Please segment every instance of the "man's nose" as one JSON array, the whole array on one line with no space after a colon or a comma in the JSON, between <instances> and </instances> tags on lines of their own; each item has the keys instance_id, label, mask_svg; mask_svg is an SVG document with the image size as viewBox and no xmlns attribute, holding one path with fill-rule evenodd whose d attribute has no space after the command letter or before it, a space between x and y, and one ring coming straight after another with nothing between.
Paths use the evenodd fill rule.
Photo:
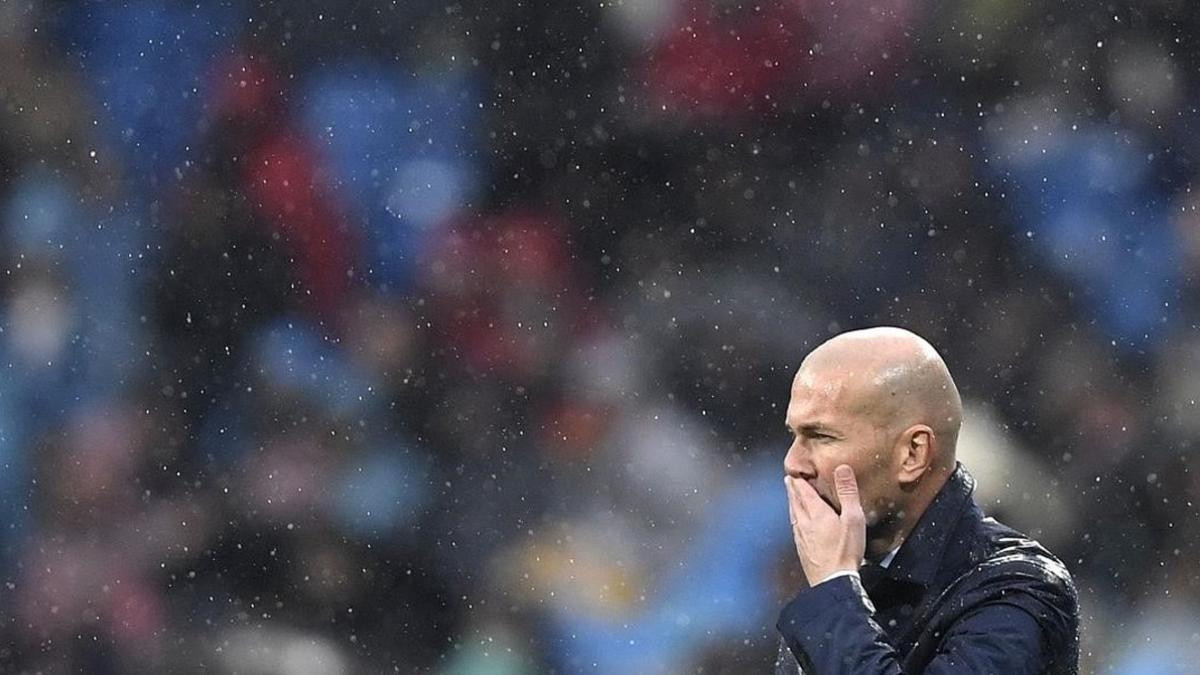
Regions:
<instances>
[{"instance_id":1,"label":"man's nose","mask_svg":"<svg viewBox=\"0 0 1200 675\"><path fill-rule=\"evenodd\" d=\"M815 476L815 470L808 452L803 443L798 438L793 440L784 459L784 466L785 474L797 478L811 478Z\"/></svg>"}]
</instances>

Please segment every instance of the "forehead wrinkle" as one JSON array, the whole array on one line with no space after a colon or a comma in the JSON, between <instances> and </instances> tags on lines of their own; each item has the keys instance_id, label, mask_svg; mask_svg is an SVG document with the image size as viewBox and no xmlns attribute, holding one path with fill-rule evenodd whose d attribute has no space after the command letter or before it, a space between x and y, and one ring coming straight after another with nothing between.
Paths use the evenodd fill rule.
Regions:
<instances>
[{"instance_id":1,"label":"forehead wrinkle","mask_svg":"<svg viewBox=\"0 0 1200 675\"><path fill-rule=\"evenodd\" d=\"M839 382L804 382L798 381L792 388L789 404L789 410L795 407L802 407L809 416L820 415L831 409L836 409L842 397L844 387Z\"/></svg>"},{"instance_id":2,"label":"forehead wrinkle","mask_svg":"<svg viewBox=\"0 0 1200 675\"><path fill-rule=\"evenodd\" d=\"M857 377L857 372L853 370L846 371L838 377L828 377L829 367L814 367L805 362L798 370L792 384L792 393L806 389L826 395L829 399L835 399L843 396L847 388L847 381Z\"/></svg>"},{"instance_id":3,"label":"forehead wrinkle","mask_svg":"<svg viewBox=\"0 0 1200 675\"><path fill-rule=\"evenodd\" d=\"M813 412L811 403L803 413L810 414L814 420L819 417L828 422L831 416L842 422L855 419L870 420L872 425L888 424L903 404L890 394L891 389L886 383L902 380L906 373L906 365L900 364L884 367L884 362L867 355L860 355L853 369L842 370L837 362L821 359L815 364L807 359L797 374L793 388L793 400L818 398L823 405Z\"/></svg>"},{"instance_id":4,"label":"forehead wrinkle","mask_svg":"<svg viewBox=\"0 0 1200 675\"><path fill-rule=\"evenodd\" d=\"M788 427L794 429L817 424L831 429L836 428L844 421L843 416L847 411L846 398L849 394L849 388L844 381L837 379L823 379L808 372L802 367L793 384L785 421Z\"/></svg>"}]
</instances>

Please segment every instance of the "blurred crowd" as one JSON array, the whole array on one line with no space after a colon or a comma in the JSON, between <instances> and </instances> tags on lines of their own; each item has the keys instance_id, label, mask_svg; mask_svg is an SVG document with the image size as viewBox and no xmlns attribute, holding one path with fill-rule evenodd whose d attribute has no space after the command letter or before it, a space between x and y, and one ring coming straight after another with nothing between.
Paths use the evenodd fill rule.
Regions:
<instances>
[{"instance_id":1,"label":"blurred crowd","mask_svg":"<svg viewBox=\"0 0 1200 675\"><path fill-rule=\"evenodd\" d=\"M0 671L49 673L425 673L474 675L768 672L776 649L775 614L802 580L788 532L781 476L788 383L803 354L834 332L874 324L905 325L942 350L968 403L959 457L976 476L984 509L1039 538L1068 562L1083 595L1083 672L1184 673L1200 654L1200 467L1191 467L1200 433L1200 111L1200 10L1184 0L1028 3L1011 0L613 0L589 3L463 2L224 2L11 0L0 7Z\"/></svg>"}]
</instances>

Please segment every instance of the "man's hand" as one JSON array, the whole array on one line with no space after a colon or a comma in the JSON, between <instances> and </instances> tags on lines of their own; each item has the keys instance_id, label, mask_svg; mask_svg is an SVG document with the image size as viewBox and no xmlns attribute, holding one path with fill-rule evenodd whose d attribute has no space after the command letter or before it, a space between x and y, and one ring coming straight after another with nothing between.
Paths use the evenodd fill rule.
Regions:
<instances>
[{"instance_id":1,"label":"man's hand","mask_svg":"<svg viewBox=\"0 0 1200 675\"><path fill-rule=\"evenodd\" d=\"M794 542L805 575L811 585L818 584L832 574L842 571L857 571L863 559L866 541L865 518L854 473L850 466L843 464L836 468L834 474L836 491L841 505L840 515L820 497L816 490L806 481L788 476L784 477L788 493L790 517Z\"/></svg>"}]
</instances>

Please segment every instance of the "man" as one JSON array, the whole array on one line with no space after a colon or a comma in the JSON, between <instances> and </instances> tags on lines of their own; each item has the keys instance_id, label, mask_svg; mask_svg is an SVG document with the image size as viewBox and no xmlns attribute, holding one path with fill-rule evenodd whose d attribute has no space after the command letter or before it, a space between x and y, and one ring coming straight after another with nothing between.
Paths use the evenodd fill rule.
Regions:
<instances>
[{"instance_id":1,"label":"man","mask_svg":"<svg viewBox=\"0 0 1200 675\"><path fill-rule=\"evenodd\" d=\"M776 673L805 673L809 675L907 673L1077 674L1078 667L1078 608L1074 585L1064 565L1038 543L982 514L972 498L973 478L954 460L962 403L946 365L932 346L915 334L898 328L874 328L837 335L808 354L794 378L785 422L794 438L783 463L795 547L808 585L783 608L777 626L783 637Z\"/></svg>"}]
</instances>

